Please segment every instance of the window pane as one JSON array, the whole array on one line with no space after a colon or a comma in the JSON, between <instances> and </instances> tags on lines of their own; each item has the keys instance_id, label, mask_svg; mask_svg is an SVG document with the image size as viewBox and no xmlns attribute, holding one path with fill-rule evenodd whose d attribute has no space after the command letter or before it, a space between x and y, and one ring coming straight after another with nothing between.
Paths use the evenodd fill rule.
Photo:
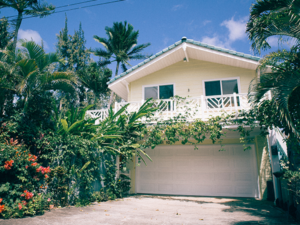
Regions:
<instances>
[{"instance_id":1,"label":"window pane","mask_svg":"<svg viewBox=\"0 0 300 225\"><path fill-rule=\"evenodd\" d=\"M160 91L159 96L160 94L159 98L162 99L168 99L175 96L174 95L173 85L162 85L164 86L159 86L159 93Z\"/></svg>"},{"instance_id":2,"label":"window pane","mask_svg":"<svg viewBox=\"0 0 300 225\"><path fill-rule=\"evenodd\" d=\"M145 87L144 92L145 90L145 100L149 99L150 98L154 99L158 99L158 87L156 86L152 87Z\"/></svg>"},{"instance_id":3,"label":"window pane","mask_svg":"<svg viewBox=\"0 0 300 225\"><path fill-rule=\"evenodd\" d=\"M236 93L238 93L238 87L237 80L224 80L223 82L222 80L223 95L232 94L235 92Z\"/></svg>"},{"instance_id":4,"label":"window pane","mask_svg":"<svg viewBox=\"0 0 300 225\"><path fill-rule=\"evenodd\" d=\"M206 96L221 95L221 92L220 81L207 81L209 82L205 82L205 92Z\"/></svg>"}]
</instances>

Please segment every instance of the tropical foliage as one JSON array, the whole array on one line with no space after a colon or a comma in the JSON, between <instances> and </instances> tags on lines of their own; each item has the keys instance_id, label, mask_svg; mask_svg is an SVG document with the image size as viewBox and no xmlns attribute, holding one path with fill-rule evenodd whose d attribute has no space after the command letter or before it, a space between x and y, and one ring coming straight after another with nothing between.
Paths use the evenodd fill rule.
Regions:
<instances>
[{"instance_id":1,"label":"tropical foliage","mask_svg":"<svg viewBox=\"0 0 300 225\"><path fill-rule=\"evenodd\" d=\"M17 54L13 51L8 51L10 50L3 51L4 54L0 63L1 68L5 71L7 77L11 76L15 78L16 83L13 83L11 86L1 85L0 88L13 90L23 101L25 112L27 108L29 100L35 94L48 91L59 90L74 93L75 91L74 85L76 82L75 76L69 72L60 72L56 70L54 64L62 61L56 53L50 53L46 54L41 46L32 41L22 41L20 45L24 48L18 50ZM4 76L2 81L5 82Z\"/></svg>"},{"instance_id":2,"label":"tropical foliage","mask_svg":"<svg viewBox=\"0 0 300 225\"><path fill-rule=\"evenodd\" d=\"M17 18L14 20L15 24L15 28L13 34L13 45L12 49L14 50L15 49L17 44L18 34L22 21L24 15L34 16L41 17L39 18L49 15L54 12L55 7L52 5L47 4L45 1L41 3L39 0L0 0L0 9L5 8L10 8L15 9L18 13Z\"/></svg>"},{"instance_id":3,"label":"tropical foliage","mask_svg":"<svg viewBox=\"0 0 300 225\"><path fill-rule=\"evenodd\" d=\"M105 27L105 29L108 39L94 35L94 39L101 44L102 44L105 49L98 48L93 51L94 55L105 59L99 63L104 66L113 63L111 62L116 62L116 66L115 75L116 77L118 74L120 64L124 72L127 70L127 66L131 66L129 62L131 60L139 60L147 58L148 56L141 53L144 49L150 45L150 43L137 45L137 41L139 33L139 31L134 31L134 27L130 24L129 25L126 20L124 23L120 22L115 22L112 27ZM109 106L111 105L114 97L114 93L112 92L110 97Z\"/></svg>"},{"instance_id":4,"label":"tropical foliage","mask_svg":"<svg viewBox=\"0 0 300 225\"><path fill-rule=\"evenodd\" d=\"M247 24L247 31L249 38L252 42L252 49L258 52L270 48L268 41L268 38L273 37L280 37L280 40L285 40L294 41L295 45L289 50L283 50L272 53L263 58L260 68L261 72L261 81L258 85L254 85L250 91L251 92L257 92L254 98L254 102L258 103L268 91L271 91L274 101L274 106L281 112L281 116L286 122L289 128L292 129L295 134L299 136L300 132L298 125L299 118L299 110L298 99L300 85L299 81L300 77L299 72L299 33L300 23L299 12L300 2L296 1L282 0L278 1L270 0L260 0L252 6L250 14L250 19Z\"/></svg>"}]
</instances>

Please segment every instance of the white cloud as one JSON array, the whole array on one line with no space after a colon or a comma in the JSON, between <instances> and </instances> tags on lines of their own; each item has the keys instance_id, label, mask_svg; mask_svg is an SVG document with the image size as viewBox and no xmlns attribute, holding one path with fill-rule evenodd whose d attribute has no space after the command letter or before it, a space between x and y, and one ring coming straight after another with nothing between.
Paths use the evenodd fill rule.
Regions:
<instances>
[{"instance_id":1,"label":"white cloud","mask_svg":"<svg viewBox=\"0 0 300 225\"><path fill-rule=\"evenodd\" d=\"M233 42L237 41L238 40L242 40L246 38L246 32L245 34L246 29L246 25L247 17L245 17L238 20L235 20L233 17L232 19L223 21L220 25L226 27L228 30L228 34L225 34L221 35L215 34L211 37L206 36L201 39L201 42L216 46L218 46L224 48L233 49L231 46ZM209 24L210 21L205 22ZM205 25L204 23L205 21L202 23Z\"/></svg>"},{"instance_id":2,"label":"white cloud","mask_svg":"<svg viewBox=\"0 0 300 225\"><path fill-rule=\"evenodd\" d=\"M163 40L164 46L166 46L170 40L168 37L165 37Z\"/></svg>"},{"instance_id":3,"label":"white cloud","mask_svg":"<svg viewBox=\"0 0 300 225\"><path fill-rule=\"evenodd\" d=\"M210 20L206 20L202 22L203 26L208 25L206 24L210 23L212 22Z\"/></svg>"},{"instance_id":4,"label":"white cloud","mask_svg":"<svg viewBox=\"0 0 300 225\"><path fill-rule=\"evenodd\" d=\"M183 5L179 5L181 4L177 5L174 5L171 10L174 11L176 11L183 7Z\"/></svg>"},{"instance_id":5,"label":"white cloud","mask_svg":"<svg viewBox=\"0 0 300 225\"><path fill-rule=\"evenodd\" d=\"M267 39L267 41L271 47L277 47L278 45L278 38L274 36L270 37Z\"/></svg>"},{"instance_id":6,"label":"white cloud","mask_svg":"<svg viewBox=\"0 0 300 225\"><path fill-rule=\"evenodd\" d=\"M212 45L224 48L229 48L231 49L230 43L227 41L221 41L219 37L215 35L214 37L210 37L206 36L201 39L201 42L211 45Z\"/></svg>"},{"instance_id":7,"label":"white cloud","mask_svg":"<svg viewBox=\"0 0 300 225\"><path fill-rule=\"evenodd\" d=\"M18 39L25 39L29 41L33 40L35 42L40 45L41 45L42 41L42 39L39 33L36 31L28 29L29 30L24 30L20 29L18 33ZM45 49L49 49L48 45L47 44L44 40L43 42L44 46Z\"/></svg>"},{"instance_id":8,"label":"white cloud","mask_svg":"<svg viewBox=\"0 0 300 225\"><path fill-rule=\"evenodd\" d=\"M230 41L234 41L244 39L246 36L246 27L247 17L245 17L239 20L234 20L234 18L229 19L231 20L226 20L221 23L221 26L225 26L229 31L229 37L228 37Z\"/></svg>"}]
</instances>

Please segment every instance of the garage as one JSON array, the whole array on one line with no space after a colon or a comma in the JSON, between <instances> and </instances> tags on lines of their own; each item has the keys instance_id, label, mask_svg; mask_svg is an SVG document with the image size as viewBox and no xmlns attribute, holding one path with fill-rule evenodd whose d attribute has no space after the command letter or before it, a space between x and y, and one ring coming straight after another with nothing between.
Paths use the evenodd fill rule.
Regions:
<instances>
[{"instance_id":1,"label":"garage","mask_svg":"<svg viewBox=\"0 0 300 225\"><path fill-rule=\"evenodd\" d=\"M224 151L220 151L220 145L202 145L198 147L198 150L194 150L194 146L178 145L173 145L157 146L155 149L146 151L153 161L146 160L147 166L141 161L139 166L136 167L136 193L153 194L180 195L207 196L242 197L259 197L258 186L258 178L255 149L254 145L250 145L251 149L244 151L243 145L227 145L223 146Z\"/></svg>"}]
</instances>

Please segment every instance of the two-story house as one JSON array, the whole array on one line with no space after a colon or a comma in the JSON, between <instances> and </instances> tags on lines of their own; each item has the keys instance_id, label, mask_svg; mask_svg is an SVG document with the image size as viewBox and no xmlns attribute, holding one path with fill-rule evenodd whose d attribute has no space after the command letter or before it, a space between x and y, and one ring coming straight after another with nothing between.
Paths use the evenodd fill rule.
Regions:
<instances>
[{"instance_id":1,"label":"two-story house","mask_svg":"<svg viewBox=\"0 0 300 225\"><path fill-rule=\"evenodd\" d=\"M126 101L130 103L129 110L137 110L147 98L151 98L170 102L157 116L171 117L181 112L180 107L169 98L176 96L187 97L192 110L196 109L191 119L206 119L210 116L218 115L223 111L232 112L250 108L247 97L248 89L251 81L257 77L256 70L259 64L259 58L250 55L212 46L184 38L179 41L109 81L109 88ZM139 164L137 159L129 165L131 181L131 193L163 194L180 195L209 196L248 197L267 198L267 181L272 180L270 157L268 149L268 138L259 136L258 130L253 133L253 140L249 145L252 149L245 151L240 141L239 134L232 129L227 128L227 134L223 142L225 151L219 151L220 145L213 144L210 140L204 141L196 151L192 145L161 145L147 152L154 162L148 162L146 167L143 163ZM95 110L88 113L93 116L100 116L104 119L108 110ZM116 103L115 108L120 108L125 103Z\"/></svg>"}]
</instances>

